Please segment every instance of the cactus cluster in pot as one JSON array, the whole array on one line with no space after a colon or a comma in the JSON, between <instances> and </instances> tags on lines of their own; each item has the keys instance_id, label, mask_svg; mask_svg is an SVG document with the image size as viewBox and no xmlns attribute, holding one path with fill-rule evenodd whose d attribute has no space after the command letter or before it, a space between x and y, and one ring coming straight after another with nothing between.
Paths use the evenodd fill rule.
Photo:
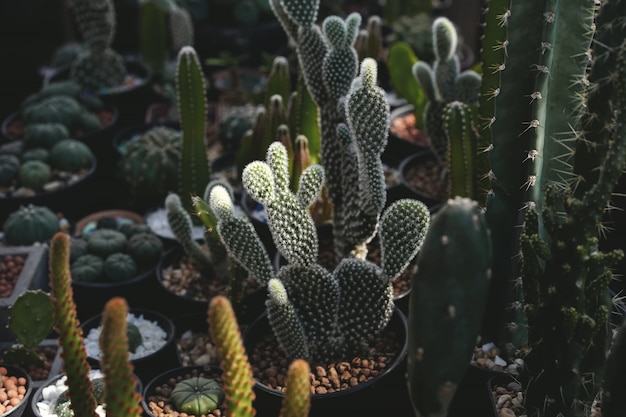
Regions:
<instances>
[{"instance_id":1,"label":"cactus cluster in pot","mask_svg":"<svg viewBox=\"0 0 626 417\"><path fill-rule=\"evenodd\" d=\"M54 328L58 335L59 344L62 349L63 370L67 376L68 395L71 402L71 409L76 416L98 416L96 409L98 402L95 395L94 382L89 378L90 366L87 360L87 356L73 298L70 270L70 237L64 233L56 233L52 240L50 247L50 295L53 308ZM140 397L135 388L136 378L132 372L132 365L129 361L128 338L126 330L128 307L124 298L115 297L106 304L102 320L103 328L100 339L102 353L101 368L104 375L104 399L108 415L141 416L141 409L139 405Z\"/></svg>"}]
</instances>

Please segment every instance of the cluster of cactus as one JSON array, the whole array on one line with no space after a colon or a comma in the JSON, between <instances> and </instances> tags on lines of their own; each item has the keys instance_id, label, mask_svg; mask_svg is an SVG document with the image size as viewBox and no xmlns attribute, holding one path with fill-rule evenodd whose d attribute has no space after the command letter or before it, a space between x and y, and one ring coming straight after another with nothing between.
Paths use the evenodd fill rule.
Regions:
<instances>
[{"instance_id":1,"label":"cluster of cactus","mask_svg":"<svg viewBox=\"0 0 626 417\"><path fill-rule=\"evenodd\" d=\"M610 319L612 305L608 286L613 276L611 268L623 255L622 251L602 252L598 245L604 212L611 199L611 194L626 163L626 153L622 120L624 109L624 20L626 16L626 2L621 0L560 2L550 1L529 2L489 1L482 49L483 73L480 102L481 135L489 147L491 189L488 194L485 215L492 234L494 256L493 279L483 335L504 346L508 341L519 347L528 346L521 381L527 385L525 404L529 414L584 416L601 387L611 338Z\"/></svg>"},{"instance_id":2,"label":"cluster of cactus","mask_svg":"<svg viewBox=\"0 0 626 417\"><path fill-rule=\"evenodd\" d=\"M179 130L164 126L154 126L137 137L131 139L121 157L118 165L120 178L129 186L129 193L132 198L129 202L130 206L135 207L142 206L146 208L161 202L168 192L175 190L178 184L179 167L182 156L182 135Z\"/></svg>"},{"instance_id":3,"label":"cluster of cactus","mask_svg":"<svg viewBox=\"0 0 626 417\"><path fill-rule=\"evenodd\" d=\"M71 238L71 271L73 280L84 282L109 282L129 280L154 267L160 258L163 251L163 242L145 225L120 224L113 218L114 225L107 227L98 228L82 236Z\"/></svg>"},{"instance_id":4,"label":"cluster of cactus","mask_svg":"<svg viewBox=\"0 0 626 417\"><path fill-rule=\"evenodd\" d=\"M84 89L95 92L108 88L117 87L123 83L126 75L126 67L123 57L110 47L115 34L116 18L113 0L76 0L71 2L71 7L75 15L77 27L83 41L87 47L87 51L82 54L71 64L70 77L81 85Z\"/></svg>"},{"instance_id":5,"label":"cluster of cactus","mask_svg":"<svg viewBox=\"0 0 626 417\"><path fill-rule=\"evenodd\" d=\"M87 360L87 356L73 298L70 270L70 237L64 233L57 233L52 239L50 247L50 296L53 309L54 329L57 333L59 344L62 349L63 369L67 377L68 394L71 402L71 408L75 416L97 416L96 409L98 402L96 398L94 384L89 377L91 368ZM104 379L104 400L108 415L123 415L135 417L141 416L140 395L136 390L136 378L132 372L132 365L129 361L128 338L126 330L127 322L128 306L123 298L115 297L107 302L103 312L102 323L103 327L100 338L100 343L102 354L100 361Z\"/></svg>"},{"instance_id":6,"label":"cluster of cactus","mask_svg":"<svg viewBox=\"0 0 626 417\"><path fill-rule=\"evenodd\" d=\"M235 315L229 299L223 296L215 296L209 304L207 320L211 337L215 344L221 359L221 366L224 371L224 386L226 405L228 414L243 417L253 417L256 412L253 406L255 395L253 390L254 382L252 370L245 351ZM310 394L309 365L305 360L295 359L289 367L280 417L307 417L310 407Z\"/></svg>"},{"instance_id":7,"label":"cluster of cactus","mask_svg":"<svg viewBox=\"0 0 626 417\"><path fill-rule=\"evenodd\" d=\"M393 306L391 280L400 274L416 254L429 222L429 212L421 202L413 200L401 200L394 203L382 215L379 232L382 250L381 267L363 259L344 258L332 273L317 263L318 249L317 231L308 208L316 200L324 183L324 170L319 164L312 164L302 172L297 192L290 191L287 150L280 142L273 142L268 149L266 161L253 161L243 171L243 185L250 195L265 206L274 243L288 262L275 273L266 251L249 220L235 214L229 191L223 185L215 184L209 191L209 204L217 219L217 230L225 246L236 261L268 288L269 297L266 302L270 324L281 346L290 358L304 358L313 362L344 358L363 353L374 336L383 330L391 317Z\"/></svg>"},{"instance_id":8,"label":"cluster of cactus","mask_svg":"<svg viewBox=\"0 0 626 417\"><path fill-rule=\"evenodd\" d=\"M332 217L334 240L337 260L349 256L364 258L367 251L366 245L374 236L381 211L385 204L386 196L383 170L380 156L386 144L389 125L389 106L384 97L384 91L377 87L376 61L372 58L365 59L362 65L361 76L357 78L359 68L358 55L353 45L359 32L362 17L357 13L349 14L345 20L337 16L327 16L320 27L316 24L319 2L287 2L273 0L269 3L288 36L295 44L299 63L306 85L313 100L318 106L321 137L321 162L325 171L328 196L333 208Z\"/></svg>"},{"instance_id":9,"label":"cluster of cactus","mask_svg":"<svg viewBox=\"0 0 626 417\"><path fill-rule=\"evenodd\" d=\"M49 241L60 228L59 219L54 212L44 206L28 205L21 207L10 215L5 221L3 225L4 240L6 244L17 246L27 246L36 243L45 243Z\"/></svg>"}]
</instances>

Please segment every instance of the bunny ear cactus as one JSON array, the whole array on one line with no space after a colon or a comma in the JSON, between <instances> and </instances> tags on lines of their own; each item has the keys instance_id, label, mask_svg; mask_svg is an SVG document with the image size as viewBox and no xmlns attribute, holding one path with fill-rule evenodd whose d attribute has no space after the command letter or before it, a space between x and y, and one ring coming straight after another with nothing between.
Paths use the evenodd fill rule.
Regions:
<instances>
[{"instance_id":1,"label":"bunny ear cactus","mask_svg":"<svg viewBox=\"0 0 626 417\"><path fill-rule=\"evenodd\" d=\"M408 373L407 378L409 395L417 416L446 416L455 391L469 364L479 334L491 273L492 251L490 236L483 214L475 201L458 197L447 202L435 215L422 244L417 263L417 274L412 276L409 315Z\"/></svg>"},{"instance_id":2,"label":"bunny ear cactus","mask_svg":"<svg viewBox=\"0 0 626 417\"><path fill-rule=\"evenodd\" d=\"M192 212L191 197L202 194L210 180L210 166L208 162L206 143L206 125L207 109L205 80L196 51L190 45L181 49L178 56L176 79L177 79L177 98L182 134L182 151L179 169L180 171L178 185L180 195L183 199L183 205L187 211Z\"/></svg>"},{"instance_id":3,"label":"bunny ear cactus","mask_svg":"<svg viewBox=\"0 0 626 417\"><path fill-rule=\"evenodd\" d=\"M136 390L136 378L132 372L132 366L129 361L129 340L126 329L127 325L128 305L122 297L113 297L105 306L102 317L102 329L99 341L102 354L101 363L105 381L105 399L107 415L113 417L118 416L139 417L143 414L140 406L141 396Z\"/></svg>"}]
</instances>

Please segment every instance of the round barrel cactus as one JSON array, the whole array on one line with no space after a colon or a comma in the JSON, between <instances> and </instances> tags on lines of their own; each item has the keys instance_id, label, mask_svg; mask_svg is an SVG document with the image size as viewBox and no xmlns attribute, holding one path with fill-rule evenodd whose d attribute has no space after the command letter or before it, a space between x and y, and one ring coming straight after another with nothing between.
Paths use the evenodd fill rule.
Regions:
<instances>
[{"instance_id":1,"label":"round barrel cactus","mask_svg":"<svg viewBox=\"0 0 626 417\"><path fill-rule=\"evenodd\" d=\"M47 149L52 148L57 142L70 137L70 132L64 124L60 123L36 123L32 124L25 126L23 135L27 148L34 148L41 147Z\"/></svg>"},{"instance_id":2,"label":"round barrel cactus","mask_svg":"<svg viewBox=\"0 0 626 417\"><path fill-rule=\"evenodd\" d=\"M10 185L17 176L20 166L20 161L18 157L14 155L10 155L0 155L0 185Z\"/></svg>"},{"instance_id":3,"label":"round barrel cactus","mask_svg":"<svg viewBox=\"0 0 626 417\"><path fill-rule=\"evenodd\" d=\"M46 163L49 159L49 151L46 149L41 147L38 147L25 150L21 156L22 162L33 160L37 160Z\"/></svg>"},{"instance_id":4,"label":"round barrel cactus","mask_svg":"<svg viewBox=\"0 0 626 417\"><path fill-rule=\"evenodd\" d=\"M70 263L73 263L77 259L82 256L88 254L87 247L87 243L85 239L78 237L70 237Z\"/></svg>"},{"instance_id":5,"label":"round barrel cactus","mask_svg":"<svg viewBox=\"0 0 626 417\"><path fill-rule=\"evenodd\" d=\"M97 255L105 259L112 254L118 252L124 252L127 240L126 236L122 233L116 230L108 229L97 229L86 235L85 238L87 241L87 249L89 253Z\"/></svg>"},{"instance_id":6,"label":"round barrel cactus","mask_svg":"<svg viewBox=\"0 0 626 417\"><path fill-rule=\"evenodd\" d=\"M114 253L108 256L104 262L104 273L105 277L113 281L122 281L130 279L138 275L138 270L137 265L131 256L125 253Z\"/></svg>"},{"instance_id":7,"label":"round barrel cactus","mask_svg":"<svg viewBox=\"0 0 626 417\"><path fill-rule=\"evenodd\" d=\"M83 169L88 169L93 165L95 158L89 147L82 142L74 139L64 139L53 146L50 151L50 163L53 168L58 170L70 172L77 172Z\"/></svg>"},{"instance_id":8,"label":"round barrel cactus","mask_svg":"<svg viewBox=\"0 0 626 417\"><path fill-rule=\"evenodd\" d=\"M70 272L73 280L83 282L95 282L101 279L104 273L104 261L98 256L91 254L86 254L77 258L70 266Z\"/></svg>"},{"instance_id":9,"label":"round barrel cactus","mask_svg":"<svg viewBox=\"0 0 626 417\"><path fill-rule=\"evenodd\" d=\"M154 233L137 233L130 237L127 243L126 251L137 263L140 268L147 269L155 266L160 258L163 251L163 243Z\"/></svg>"},{"instance_id":10,"label":"round barrel cactus","mask_svg":"<svg viewBox=\"0 0 626 417\"><path fill-rule=\"evenodd\" d=\"M127 322L127 326L128 346L129 352L134 353L138 347L142 345L143 341L143 338L139 329L134 323Z\"/></svg>"},{"instance_id":11,"label":"round barrel cactus","mask_svg":"<svg viewBox=\"0 0 626 417\"><path fill-rule=\"evenodd\" d=\"M23 163L20 167L18 173L19 182L24 187L36 190L42 189L45 184L50 181L52 174L50 167L48 164L39 160L31 160Z\"/></svg>"},{"instance_id":12,"label":"round barrel cactus","mask_svg":"<svg viewBox=\"0 0 626 417\"><path fill-rule=\"evenodd\" d=\"M126 235L126 237L130 239L133 235L140 233L153 233L151 228L145 224L128 223L124 223L119 226L119 230Z\"/></svg>"},{"instance_id":13,"label":"round barrel cactus","mask_svg":"<svg viewBox=\"0 0 626 417\"><path fill-rule=\"evenodd\" d=\"M72 97L67 95L57 95L53 96L48 96L34 102L25 106L22 111L22 117L27 124L46 123L60 123L67 127L70 131L79 126L80 121L79 116L83 109L79 101Z\"/></svg>"},{"instance_id":14,"label":"round barrel cactus","mask_svg":"<svg viewBox=\"0 0 626 417\"><path fill-rule=\"evenodd\" d=\"M124 81L126 73L126 68L123 57L113 50L108 47L103 53L99 54L88 52L81 54L76 61L72 64L70 76L87 90L97 92L103 89L111 88L121 86Z\"/></svg>"},{"instance_id":15,"label":"round barrel cactus","mask_svg":"<svg viewBox=\"0 0 626 417\"><path fill-rule=\"evenodd\" d=\"M150 129L129 143L120 161L119 168L120 177L129 185L131 204L137 205L150 204L161 201L168 193L177 187L179 164L181 158L182 142L181 132L171 128L159 126Z\"/></svg>"},{"instance_id":16,"label":"round barrel cactus","mask_svg":"<svg viewBox=\"0 0 626 417\"><path fill-rule=\"evenodd\" d=\"M57 217L51 210L44 206L27 205L10 214L3 226L4 238L7 244L16 246L25 245L31 245L36 242L46 242L50 240L55 233L59 231L59 221Z\"/></svg>"},{"instance_id":17,"label":"round barrel cactus","mask_svg":"<svg viewBox=\"0 0 626 417\"><path fill-rule=\"evenodd\" d=\"M197 416L206 415L216 409L224 400L225 396L219 383L215 380L202 377L194 377L182 380L178 382L172 391L170 397L178 411Z\"/></svg>"}]
</instances>

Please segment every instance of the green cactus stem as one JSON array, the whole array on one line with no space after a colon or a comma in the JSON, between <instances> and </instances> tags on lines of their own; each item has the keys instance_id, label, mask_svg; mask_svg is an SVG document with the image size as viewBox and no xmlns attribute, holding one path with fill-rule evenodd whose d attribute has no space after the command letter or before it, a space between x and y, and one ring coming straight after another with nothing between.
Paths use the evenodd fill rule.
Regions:
<instances>
[{"instance_id":1,"label":"green cactus stem","mask_svg":"<svg viewBox=\"0 0 626 417\"><path fill-rule=\"evenodd\" d=\"M129 341L126 329L127 325L128 305L122 297L114 297L106 303L102 317L102 329L99 340L101 352L101 364L105 382L105 399L107 416L117 416L140 417L143 412L140 404L141 396L136 389L136 378L132 371L132 366L128 359L129 351Z\"/></svg>"},{"instance_id":2,"label":"green cactus stem","mask_svg":"<svg viewBox=\"0 0 626 417\"><path fill-rule=\"evenodd\" d=\"M4 239L8 244L18 246L22 245L26 246L31 245L36 242L44 243L49 241L59 229L59 220L55 214L48 208L44 206L27 205L10 214L3 226Z\"/></svg>"},{"instance_id":3,"label":"green cactus stem","mask_svg":"<svg viewBox=\"0 0 626 417\"><path fill-rule=\"evenodd\" d=\"M207 116L206 86L204 77L196 51L190 45L179 50L176 75L177 89L177 100L182 132L182 149L179 169L178 186L179 194L183 199L183 205L188 212L192 211L191 197L202 194L210 181L210 166L208 162L206 142Z\"/></svg>"},{"instance_id":4,"label":"green cactus stem","mask_svg":"<svg viewBox=\"0 0 626 417\"><path fill-rule=\"evenodd\" d=\"M208 318L209 331L221 358L221 366L225 371L223 375L225 398L229 414L244 417L252 417L256 414L253 405L255 394L253 390L254 382L252 370L245 351L234 312L230 303L225 296L216 296L209 302Z\"/></svg>"},{"instance_id":5,"label":"green cactus stem","mask_svg":"<svg viewBox=\"0 0 626 417\"><path fill-rule=\"evenodd\" d=\"M285 393L279 417L307 417L310 409L310 377L309 379L310 368L309 363L301 359L296 359L290 365L288 370Z\"/></svg>"},{"instance_id":6,"label":"green cactus stem","mask_svg":"<svg viewBox=\"0 0 626 417\"><path fill-rule=\"evenodd\" d=\"M171 393L171 398L175 405L176 409L185 413L196 416L208 414L220 406L224 399L224 394L221 389L220 385L216 380L199 377L192 378L183 380L177 383Z\"/></svg>"},{"instance_id":7,"label":"green cactus stem","mask_svg":"<svg viewBox=\"0 0 626 417\"><path fill-rule=\"evenodd\" d=\"M90 367L88 362L82 334L77 317L76 308L73 299L73 294L69 269L69 235L58 231L52 238L50 248L50 295L53 308L54 328L58 335L59 344L63 350L61 354L64 362L64 370L67 375L67 382L69 395L72 400L72 407L76 415L98 417L95 411L97 403L93 393L94 388L89 376Z\"/></svg>"},{"instance_id":8,"label":"green cactus stem","mask_svg":"<svg viewBox=\"0 0 626 417\"><path fill-rule=\"evenodd\" d=\"M458 197L447 201L434 217L427 232L418 257L416 274L412 277L409 314L408 370L407 379L410 398L416 414L422 416L445 416L460 381L469 366L470 359L474 351L479 333L491 274L492 249L488 228L477 202Z\"/></svg>"},{"instance_id":9,"label":"green cactus stem","mask_svg":"<svg viewBox=\"0 0 626 417\"><path fill-rule=\"evenodd\" d=\"M33 160L22 163L18 172L18 179L22 186L39 191L43 189L44 185L48 183L52 177L52 172L50 166L44 162L36 160Z\"/></svg>"},{"instance_id":10,"label":"green cactus stem","mask_svg":"<svg viewBox=\"0 0 626 417\"><path fill-rule=\"evenodd\" d=\"M606 417L616 417L624 415L626 411L626 405L624 402L626 398L626 388L623 382L623 376L626 371L626 320L617 330L617 334L612 343L603 380L602 403L602 415Z\"/></svg>"}]
</instances>

